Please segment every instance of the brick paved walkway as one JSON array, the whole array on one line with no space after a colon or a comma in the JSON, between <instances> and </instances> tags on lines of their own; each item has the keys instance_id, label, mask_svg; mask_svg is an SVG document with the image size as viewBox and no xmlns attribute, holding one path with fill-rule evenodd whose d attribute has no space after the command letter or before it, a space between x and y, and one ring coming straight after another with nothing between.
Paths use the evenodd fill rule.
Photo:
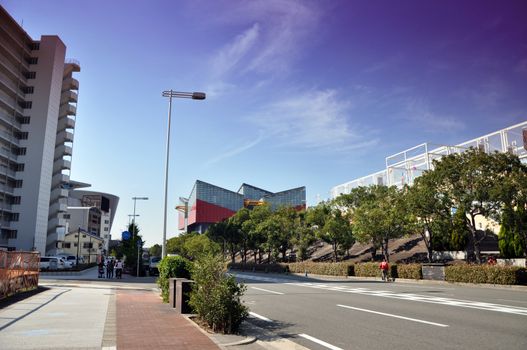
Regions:
<instances>
[{"instance_id":1,"label":"brick paved walkway","mask_svg":"<svg viewBox=\"0 0 527 350\"><path fill-rule=\"evenodd\" d=\"M159 297L151 291L119 290L117 294L116 303L117 325L117 350L132 349L173 349L184 350L188 349L211 350L216 350L220 349L217 345L198 329L190 321L176 313L168 304L164 304Z\"/></svg>"}]
</instances>

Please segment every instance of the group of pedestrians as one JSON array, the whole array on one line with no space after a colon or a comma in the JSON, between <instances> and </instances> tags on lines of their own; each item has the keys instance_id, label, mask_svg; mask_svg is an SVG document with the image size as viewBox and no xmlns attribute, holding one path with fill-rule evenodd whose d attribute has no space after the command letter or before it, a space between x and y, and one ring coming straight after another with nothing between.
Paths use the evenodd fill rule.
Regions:
<instances>
[{"instance_id":1,"label":"group of pedestrians","mask_svg":"<svg viewBox=\"0 0 527 350\"><path fill-rule=\"evenodd\" d=\"M101 259L98 265L98 274L99 272L98 278L103 278L106 273L106 279L112 279L114 276L114 271L116 279L122 279L123 262L119 259L116 260L112 259L105 260Z\"/></svg>"}]
</instances>

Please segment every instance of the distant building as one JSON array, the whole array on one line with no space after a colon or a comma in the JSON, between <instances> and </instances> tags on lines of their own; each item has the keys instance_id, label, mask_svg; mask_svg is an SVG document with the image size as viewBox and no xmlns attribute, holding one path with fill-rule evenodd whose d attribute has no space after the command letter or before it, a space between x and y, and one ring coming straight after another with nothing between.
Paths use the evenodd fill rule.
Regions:
<instances>
[{"instance_id":1,"label":"distant building","mask_svg":"<svg viewBox=\"0 0 527 350\"><path fill-rule=\"evenodd\" d=\"M79 228L99 237L103 238L103 249L105 254L109 253L110 248L109 244L111 239L111 229L119 201L119 197L111 194L99 192L75 189L70 192L68 200L67 217L67 223L66 232L70 233L75 231Z\"/></svg>"},{"instance_id":2,"label":"distant building","mask_svg":"<svg viewBox=\"0 0 527 350\"><path fill-rule=\"evenodd\" d=\"M43 254L55 254L65 237L65 220L63 216L67 209L68 188L64 186L69 180L74 132L79 83L72 74L81 70L79 62L66 59L66 46L57 35L46 35L37 40L32 39L4 8L0 6L0 246L21 250L36 250Z\"/></svg>"},{"instance_id":3,"label":"distant building","mask_svg":"<svg viewBox=\"0 0 527 350\"><path fill-rule=\"evenodd\" d=\"M232 191L198 180L197 179L188 199L186 198L180 198L180 204L177 208L180 210L179 221L179 228L188 232L196 231L202 233L212 224L223 220L232 216L239 210L244 207L249 208L264 204L269 204L273 210L281 206L290 206L299 210L306 208L306 191L305 186L274 193L245 183L240 186L237 192Z\"/></svg>"},{"instance_id":4,"label":"distant building","mask_svg":"<svg viewBox=\"0 0 527 350\"><path fill-rule=\"evenodd\" d=\"M63 244L63 250L65 254L71 255L75 255L79 254L79 257L83 257L84 263L97 262L97 257L103 254L103 246L104 242L102 238L96 235L81 231L73 231L65 235L65 240Z\"/></svg>"}]
</instances>

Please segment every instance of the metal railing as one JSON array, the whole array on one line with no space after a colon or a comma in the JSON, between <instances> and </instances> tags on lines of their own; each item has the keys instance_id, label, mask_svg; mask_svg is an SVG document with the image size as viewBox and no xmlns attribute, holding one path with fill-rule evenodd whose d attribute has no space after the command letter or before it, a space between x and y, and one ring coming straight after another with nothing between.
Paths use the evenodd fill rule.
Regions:
<instances>
[{"instance_id":1,"label":"metal railing","mask_svg":"<svg viewBox=\"0 0 527 350\"><path fill-rule=\"evenodd\" d=\"M25 252L15 251L11 252L7 251L0 251L0 300L1 300L13 294L37 288L38 286L40 253L36 252Z\"/></svg>"}]
</instances>

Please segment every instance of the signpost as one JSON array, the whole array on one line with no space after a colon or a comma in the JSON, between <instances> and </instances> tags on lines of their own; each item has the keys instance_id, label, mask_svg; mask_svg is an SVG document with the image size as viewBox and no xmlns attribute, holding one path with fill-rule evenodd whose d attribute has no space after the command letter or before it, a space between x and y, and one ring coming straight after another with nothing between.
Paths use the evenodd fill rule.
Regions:
<instances>
[{"instance_id":1,"label":"signpost","mask_svg":"<svg viewBox=\"0 0 527 350\"><path fill-rule=\"evenodd\" d=\"M140 253L140 249L142 245L142 242L140 238L138 236L137 245L137 256L138 254L137 261L137 277L139 277L139 268L141 255Z\"/></svg>"},{"instance_id":2,"label":"signpost","mask_svg":"<svg viewBox=\"0 0 527 350\"><path fill-rule=\"evenodd\" d=\"M123 231L122 234L122 240L124 240L125 241L130 239L131 237L131 235L129 231Z\"/></svg>"}]
</instances>

